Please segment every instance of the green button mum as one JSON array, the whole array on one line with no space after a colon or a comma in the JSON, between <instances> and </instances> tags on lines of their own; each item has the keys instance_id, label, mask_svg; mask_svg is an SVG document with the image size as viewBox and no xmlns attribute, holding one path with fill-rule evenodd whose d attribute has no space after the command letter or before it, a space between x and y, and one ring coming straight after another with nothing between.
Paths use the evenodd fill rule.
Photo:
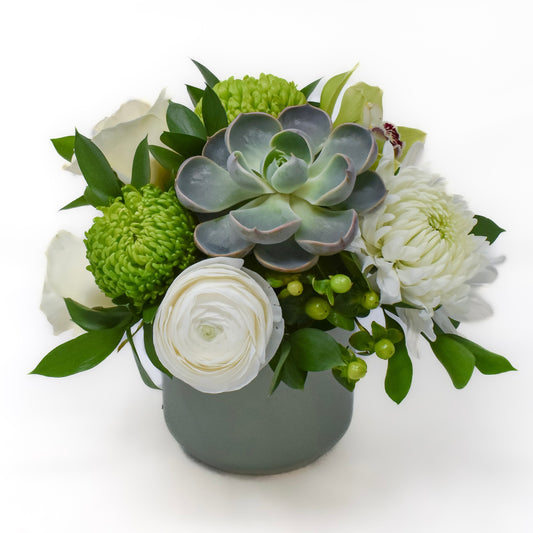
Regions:
<instances>
[{"instance_id":1,"label":"green button mum","mask_svg":"<svg viewBox=\"0 0 533 533\"><path fill-rule=\"evenodd\" d=\"M179 272L195 262L196 249L193 238L194 222L189 212L182 207L173 192L164 192L150 184L138 189L128 185L122 189L123 198L116 198L110 206L100 208L104 216L95 218L92 226L86 233L85 243L89 262L89 271L94 275L96 283L107 296L114 298L125 296L130 299L136 307L140 308L146 303L153 303L163 294Z\"/></svg>"},{"instance_id":2,"label":"green button mum","mask_svg":"<svg viewBox=\"0 0 533 533\"><path fill-rule=\"evenodd\" d=\"M270 74L260 74L259 79L247 75L242 79L229 78L216 84L213 88L226 111L229 123L241 113L256 112L264 112L276 117L287 107L306 103L306 99L303 93L299 91L294 83ZM197 105L196 111L201 117L201 105Z\"/></svg>"}]
</instances>

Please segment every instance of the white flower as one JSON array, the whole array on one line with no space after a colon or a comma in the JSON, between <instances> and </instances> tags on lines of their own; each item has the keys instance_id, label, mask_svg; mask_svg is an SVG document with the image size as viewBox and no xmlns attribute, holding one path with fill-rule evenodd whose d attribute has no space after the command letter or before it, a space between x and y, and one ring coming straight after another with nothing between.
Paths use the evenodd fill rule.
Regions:
<instances>
[{"instance_id":1,"label":"white flower","mask_svg":"<svg viewBox=\"0 0 533 533\"><path fill-rule=\"evenodd\" d=\"M84 243L81 239L66 231L60 231L51 241L46 253L47 257L47 269L40 309L44 312L52 326L56 335L70 329L81 333L81 329L71 320L64 302L64 298L68 297L88 307L102 306L107 307L112 305L111 301L97 286L92 275L86 268L88 264Z\"/></svg>"},{"instance_id":2,"label":"white flower","mask_svg":"<svg viewBox=\"0 0 533 533\"><path fill-rule=\"evenodd\" d=\"M162 146L160 139L161 133L167 129L166 120L166 113L169 101L165 96L165 91L162 91L153 106L146 102L138 100L132 100L125 103L112 115L98 122L94 128L92 141L101 149L111 166L117 173L122 182L130 184L133 160L136 149L141 141L148 135L148 143ZM151 157L151 183L161 184L169 173ZM65 167L69 171L80 174L79 165L75 162Z\"/></svg>"},{"instance_id":3,"label":"white flower","mask_svg":"<svg viewBox=\"0 0 533 533\"><path fill-rule=\"evenodd\" d=\"M155 350L162 363L173 375L202 392L217 393L240 389L252 381L274 355L282 339L284 328L281 310L276 294L267 282L254 272L243 268L243 260L230 258L211 258L197 263L184 270L172 283L159 307L154 323L153 333Z\"/></svg>"},{"instance_id":4,"label":"white flower","mask_svg":"<svg viewBox=\"0 0 533 533\"><path fill-rule=\"evenodd\" d=\"M376 268L375 282L380 290L382 304L393 304L402 301L418 308L399 310L400 318L406 323L408 341L423 332L434 340L432 318L447 332L453 329L449 317L460 321L488 316L491 308L476 294L474 286L494 280L496 273L490 254L488 240L470 233L476 221L462 198L448 195L442 178L414 165L421 151L421 145L414 145L402 164L398 173L394 176L394 156L391 144L386 142L382 159L377 169L389 192L381 207L360 217L360 234L348 248L359 255L365 271Z\"/></svg>"}]
</instances>

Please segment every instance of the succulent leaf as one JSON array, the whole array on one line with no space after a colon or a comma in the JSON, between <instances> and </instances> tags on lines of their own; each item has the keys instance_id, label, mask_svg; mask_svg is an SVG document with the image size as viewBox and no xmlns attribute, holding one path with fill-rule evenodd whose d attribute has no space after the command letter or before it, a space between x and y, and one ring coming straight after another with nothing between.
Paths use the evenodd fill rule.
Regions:
<instances>
[{"instance_id":1,"label":"succulent leaf","mask_svg":"<svg viewBox=\"0 0 533 533\"><path fill-rule=\"evenodd\" d=\"M367 171L358 175L356 179L354 188L352 194L340 205L345 209L349 208L354 209L358 212L368 211L375 208L382 202L386 195L387 191L382 179L378 174L372 171Z\"/></svg>"},{"instance_id":2,"label":"succulent leaf","mask_svg":"<svg viewBox=\"0 0 533 533\"><path fill-rule=\"evenodd\" d=\"M250 242L264 244L276 244L285 241L297 231L301 223L301 219L295 214L286 198L280 195L271 195L253 200L239 209L231 211L229 215L231 221L236 232Z\"/></svg>"},{"instance_id":3,"label":"succulent leaf","mask_svg":"<svg viewBox=\"0 0 533 533\"><path fill-rule=\"evenodd\" d=\"M196 226L194 234L195 245L205 254L209 256L242 257L251 251L254 245L249 241L242 238L234 231L228 214L227 215L203 222Z\"/></svg>"},{"instance_id":4,"label":"succulent leaf","mask_svg":"<svg viewBox=\"0 0 533 533\"><path fill-rule=\"evenodd\" d=\"M228 171L219 166L211 160L201 156L195 156L186 160L180 168L176 180L176 193L182 205L196 212L219 212L245 200L258 196L254 191L240 187L231 177Z\"/></svg>"},{"instance_id":5,"label":"succulent leaf","mask_svg":"<svg viewBox=\"0 0 533 533\"><path fill-rule=\"evenodd\" d=\"M313 106L306 104L307 105L288 107L279 115L278 119L285 130L298 130L302 132L309 142L313 155L317 154L325 142L329 135L331 130L331 120L329 115L325 112Z\"/></svg>"},{"instance_id":6,"label":"succulent leaf","mask_svg":"<svg viewBox=\"0 0 533 533\"><path fill-rule=\"evenodd\" d=\"M237 151L242 153L250 168L254 170L259 170L264 157L271 150L270 145L270 139L283 128L277 119L265 113L250 113L239 115L227 128L225 139L228 150L231 152Z\"/></svg>"},{"instance_id":7,"label":"succulent leaf","mask_svg":"<svg viewBox=\"0 0 533 533\"><path fill-rule=\"evenodd\" d=\"M233 152L227 159L227 168L230 175L236 184L255 193L255 195L268 194L274 192L265 180L263 180L250 170L247 165L241 152Z\"/></svg>"},{"instance_id":8,"label":"succulent leaf","mask_svg":"<svg viewBox=\"0 0 533 533\"><path fill-rule=\"evenodd\" d=\"M286 154L290 154L304 160L308 164L312 163L313 154L309 143L303 135L297 130L286 129L272 137L270 144L272 148L276 149Z\"/></svg>"},{"instance_id":9,"label":"succulent leaf","mask_svg":"<svg viewBox=\"0 0 533 533\"><path fill-rule=\"evenodd\" d=\"M308 179L308 166L305 161L292 155L288 161L275 170L269 181L277 192L284 194L291 194L301 187Z\"/></svg>"},{"instance_id":10,"label":"succulent leaf","mask_svg":"<svg viewBox=\"0 0 533 533\"><path fill-rule=\"evenodd\" d=\"M295 235L295 240L300 247L312 254L321 255L330 255L342 251L353 239L357 230L358 224L357 214L353 209L340 211L334 211L316 206L312 206L306 202L298 201L292 204L295 213L301 217L302 223Z\"/></svg>"},{"instance_id":11,"label":"succulent leaf","mask_svg":"<svg viewBox=\"0 0 533 533\"><path fill-rule=\"evenodd\" d=\"M297 244L292 238L282 243L274 245L256 245L254 249L254 254L257 260L265 267L274 270L284 272L299 272L307 270L317 263L319 256L311 254L306 251Z\"/></svg>"},{"instance_id":12,"label":"succulent leaf","mask_svg":"<svg viewBox=\"0 0 533 533\"><path fill-rule=\"evenodd\" d=\"M226 127L209 138L203 148L202 155L211 160L223 168L226 167L227 160L230 154L225 143L225 137Z\"/></svg>"}]
</instances>

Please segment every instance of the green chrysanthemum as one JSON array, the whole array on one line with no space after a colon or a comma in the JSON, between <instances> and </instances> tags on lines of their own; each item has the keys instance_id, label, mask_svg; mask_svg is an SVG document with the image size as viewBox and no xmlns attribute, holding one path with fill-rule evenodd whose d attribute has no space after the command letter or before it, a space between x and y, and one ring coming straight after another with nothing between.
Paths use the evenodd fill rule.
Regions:
<instances>
[{"instance_id":1,"label":"green chrysanthemum","mask_svg":"<svg viewBox=\"0 0 533 533\"><path fill-rule=\"evenodd\" d=\"M139 309L146 303L154 302L163 294L179 272L194 263L196 249L193 238L194 223L190 213L181 206L173 192L164 192L151 185L147 185L138 190L130 185L122 188L123 198L116 198L110 206L99 208L103 213L102 217L95 218L92 226L86 233L85 243L89 262L89 271L94 275L96 283L105 294L112 298L127 296Z\"/></svg>"},{"instance_id":2,"label":"green chrysanthemum","mask_svg":"<svg viewBox=\"0 0 533 533\"><path fill-rule=\"evenodd\" d=\"M276 117L287 107L307 103L304 94L297 89L295 84L270 74L260 74L259 79L247 75L242 79L229 78L216 84L213 88L220 100L226 111L229 122L233 121L240 113L257 112L264 112ZM201 117L201 104L195 110Z\"/></svg>"}]
</instances>

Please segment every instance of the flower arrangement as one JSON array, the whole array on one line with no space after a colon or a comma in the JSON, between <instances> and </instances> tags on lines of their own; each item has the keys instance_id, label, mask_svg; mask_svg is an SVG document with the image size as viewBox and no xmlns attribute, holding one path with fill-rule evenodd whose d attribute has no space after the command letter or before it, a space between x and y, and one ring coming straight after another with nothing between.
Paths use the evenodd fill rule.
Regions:
<instances>
[{"instance_id":1,"label":"flower arrangement","mask_svg":"<svg viewBox=\"0 0 533 533\"><path fill-rule=\"evenodd\" d=\"M514 370L508 360L463 337L458 331L460 322L487 316L491 310L478 294L480 285L494 281L498 261L490 247L503 230L488 218L471 213L464 200L447 192L443 179L419 164L426 135L418 129L397 126L383 119L382 89L361 82L344 89L355 69L333 77L324 84L317 102L311 99L320 79L299 90L295 83L270 75L220 81L210 70L195 61L205 80L205 88L187 86L192 107L168 100L163 91L153 106L136 101L125 103L114 115L97 124L92 140L80 133L51 140L59 154L68 161L67 170L82 175L87 185L82 195L63 209L92 206L100 212L82 240L62 231L50 243L42 307L57 334L73 327L80 334L51 350L32 372L57 378L90 369L129 342L144 383L157 387L141 363L139 352L144 351L156 369L205 393L220 393L244 388L267 364L272 368L271 395L282 381L293 389L304 389L308 372L331 371L340 384L351 391L367 372L365 359L374 355L386 361L385 391L398 404L409 392L419 340L427 342L457 388L466 386L475 368L486 375ZM344 345L327 332L336 327L351 333Z\"/></svg>"}]
</instances>

